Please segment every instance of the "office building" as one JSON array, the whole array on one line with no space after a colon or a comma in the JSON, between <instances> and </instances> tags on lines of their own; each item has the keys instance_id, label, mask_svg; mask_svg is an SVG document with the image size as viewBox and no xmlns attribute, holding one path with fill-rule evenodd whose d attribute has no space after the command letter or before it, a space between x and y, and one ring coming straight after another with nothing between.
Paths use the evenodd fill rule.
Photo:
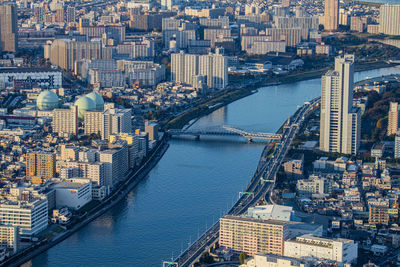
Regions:
<instances>
[{"instance_id":1,"label":"office building","mask_svg":"<svg viewBox=\"0 0 400 267\"><path fill-rule=\"evenodd\" d=\"M354 55L336 56L335 63L335 69L329 71L322 77L321 86L321 106L320 129L320 150L327 152L335 152L347 154L357 154L360 140L361 124L360 109L353 106L353 88L354 66Z\"/></svg>"},{"instance_id":2,"label":"office building","mask_svg":"<svg viewBox=\"0 0 400 267\"><path fill-rule=\"evenodd\" d=\"M78 210L88 203L92 200L92 183L90 179L76 178L68 179L60 182L53 185L53 189L55 190L56 194L56 207L58 208L67 207L74 210Z\"/></svg>"},{"instance_id":3,"label":"office building","mask_svg":"<svg viewBox=\"0 0 400 267\"><path fill-rule=\"evenodd\" d=\"M0 247L6 248L11 250L15 253L18 249L19 238L18 227L10 225L0 225Z\"/></svg>"},{"instance_id":4,"label":"office building","mask_svg":"<svg viewBox=\"0 0 400 267\"><path fill-rule=\"evenodd\" d=\"M266 220L227 215L220 219L220 236L219 238L220 246L230 249L239 253L244 252L250 255L254 255L260 252L283 255L284 242L287 238L287 224L285 221L273 220Z\"/></svg>"},{"instance_id":5,"label":"office building","mask_svg":"<svg viewBox=\"0 0 400 267\"><path fill-rule=\"evenodd\" d=\"M29 237L37 234L47 228L48 224L48 201L45 197L43 198L32 199L31 201L14 201L2 200L0 203L0 224L14 226L18 227L19 233L22 237Z\"/></svg>"},{"instance_id":6,"label":"office building","mask_svg":"<svg viewBox=\"0 0 400 267\"><path fill-rule=\"evenodd\" d=\"M314 176L313 175L306 179L298 180L296 186L297 193L301 196L305 196L309 197L314 194L320 195L329 194L331 191L331 184L330 180L322 177Z\"/></svg>"},{"instance_id":7,"label":"office building","mask_svg":"<svg viewBox=\"0 0 400 267\"><path fill-rule=\"evenodd\" d=\"M26 176L30 178L34 177L47 178L54 178L56 175L56 155L53 153L41 151L31 152L26 154Z\"/></svg>"},{"instance_id":8,"label":"office building","mask_svg":"<svg viewBox=\"0 0 400 267\"><path fill-rule=\"evenodd\" d=\"M4 3L0 3L0 51L7 52L16 52L18 49L18 31L17 18L18 20L17 13L17 8L15 4Z\"/></svg>"},{"instance_id":9,"label":"office building","mask_svg":"<svg viewBox=\"0 0 400 267\"><path fill-rule=\"evenodd\" d=\"M185 84L194 85L194 77L198 75L205 75L207 78L207 84L208 88L221 89L225 88L228 83L228 61L226 57L221 54L217 50L216 54L201 55L193 54L186 54L182 52L171 55L171 80L175 82L180 82Z\"/></svg>"},{"instance_id":10,"label":"office building","mask_svg":"<svg viewBox=\"0 0 400 267\"><path fill-rule=\"evenodd\" d=\"M325 0L325 4L324 23L324 29L327 31L337 31L339 22L339 0Z\"/></svg>"},{"instance_id":11,"label":"office building","mask_svg":"<svg viewBox=\"0 0 400 267\"><path fill-rule=\"evenodd\" d=\"M397 102L390 102L389 110L388 115L388 126L387 135L390 136L396 134L398 130L399 126L399 108L400 108Z\"/></svg>"},{"instance_id":12,"label":"office building","mask_svg":"<svg viewBox=\"0 0 400 267\"><path fill-rule=\"evenodd\" d=\"M318 259L322 259L334 261L340 265L346 264L350 264L357 261L358 253L358 245L352 240L339 238L337 239L332 239L317 237L310 235L304 235L292 240L285 241L284 246L284 256L300 259L308 257L313 257Z\"/></svg>"},{"instance_id":13,"label":"office building","mask_svg":"<svg viewBox=\"0 0 400 267\"><path fill-rule=\"evenodd\" d=\"M53 131L54 133L58 133L59 136L66 136L75 135L75 137L78 133L78 108L77 106L73 106L69 109L57 109L53 110L53 118L52 125Z\"/></svg>"},{"instance_id":14,"label":"office building","mask_svg":"<svg viewBox=\"0 0 400 267\"><path fill-rule=\"evenodd\" d=\"M379 32L384 34L391 35L400 35L400 5L395 5L385 4L380 6L379 27Z\"/></svg>"},{"instance_id":15,"label":"office building","mask_svg":"<svg viewBox=\"0 0 400 267\"><path fill-rule=\"evenodd\" d=\"M388 214L389 207L386 205L370 205L369 208L369 223L375 225L377 224L388 225L389 221L389 212Z\"/></svg>"}]
</instances>

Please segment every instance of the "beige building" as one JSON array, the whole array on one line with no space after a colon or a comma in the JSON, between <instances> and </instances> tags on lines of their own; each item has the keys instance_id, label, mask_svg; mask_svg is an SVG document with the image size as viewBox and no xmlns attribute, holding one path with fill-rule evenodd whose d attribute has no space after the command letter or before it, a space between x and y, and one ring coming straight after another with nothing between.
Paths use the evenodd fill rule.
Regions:
<instances>
[{"instance_id":1,"label":"beige building","mask_svg":"<svg viewBox=\"0 0 400 267\"><path fill-rule=\"evenodd\" d=\"M12 4L0 4L0 51L11 52L16 52L18 49L18 38L17 13L17 9L16 5Z\"/></svg>"},{"instance_id":2,"label":"beige building","mask_svg":"<svg viewBox=\"0 0 400 267\"><path fill-rule=\"evenodd\" d=\"M324 29L327 31L337 31L339 22L339 1L337 0L325 0L325 4L324 23Z\"/></svg>"},{"instance_id":3,"label":"beige building","mask_svg":"<svg viewBox=\"0 0 400 267\"><path fill-rule=\"evenodd\" d=\"M312 257L320 259L331 260L337 262L339 266L343 266L343 264L351 263L356 261L358 256L358 245L352 240L339 238L337 239L332 239L317 237L310 235L304 235L292 240L285 241L284 248L284 256L297 258L299 259L308 257Z\"/></svg>"},{"instance_id":4,"label":"beige building","mask_svg":"<svg viewBox=\"0 0 400 267\"><path fill-rule=\"evenodd\" d=\"M73 106L69 109L55 109L53 112L53 119L52 123L53 131L54 133L58 133L59 136L70 135L77 135L78 133L78 106Z\"/></svg>"},{"instance_id":5,"label":"beige building","mask_svg":"<svg viewBox=\"0 0 400 267\"><path fill-rule=\"evenodd\" d=\"M400 35L400 5L393 5L385 4L380 6L380 16L379 18L380 22L380 26L379 30L381 34L382 33L390 35Z\"/></svg>"},{"instance_id":6,"label":"beige building","mask_svg":"<svg viewBox=\"0 0 400 267\"><path fill-rule=\"evenodd\" d=\"M0 225L0 247L4 247L8 249L12 249L15 253L18 249L18 241L19 237L18 232L18 227L9 225Z\"/></svg>"},{"instance_id":7,"label":"beige building","mask_svg":"<svg viewBox=\"0 0 400 267\"><path fill-rule=\"evenodd\" d=\"M100 134L102 139L109 139L110 135L114 134L123 133L132 133L131 110L127 109L108 109L104 111L86 111L85 116L84 123L85 135L96 134Z\"/></svg>"},{"instance_id":8,"label":"beige building","mask_svg":"<svg viewBox=\"0 0 400 267\"><path fill-rule=\"evenodd\" d=\"M72 147L64 145L61 145L61 149L60 160L65 161L71 160L74 161L78 159L79 157L79 148L77 147Z\"/></svg>"},{"instance_id":9,"label":"beige building","mask_svg":"<svg viewBox=\"0 0 400 267\"><path fill-rule=\"evenodd\" d=\"M353 107L354 54L336 57L335 62L335 69L329 71L322 77L321 84L321 105L320 128L320 150L327 152L335 152L347 154L357 154L359 146L361 130L361 120L359 108Z\"/></svg>"},{"instance_id":10,"label":"beige building","mask_svg":"<svg viewBox=\"0 0 400 267\"><path fill-rule=\"evenodd\" d=\"M389 221L389 212L388 214L389 207L386 205L373 205L369 206L369 223L372 224L376 225L377 224L388 225Z\"/></svg>"},{"instance_id":11,"label":"beige building","mask_svg":"<svg viewBox=\"0 0 400 267\"><path fill-rule=\"evenodd\" d=\"M26 176L30 178L34 177L49 178L54 178L56 175L56 156L54 153L44 152L31 152L26 154Z\"/></svg>"},{"instance_id":12,"label":"beige building","mask_svg":"<svg viewBox=\"0 0 400 267\"><path fill-rule=\"evenodd\" d=\"M50 52L50 60L51 64L58 66L63 69L73 71L75 66L75 62L84 59L112 59L112 48L105 47L104 48L100 42L80 42L72 40L64 39L58 39L53 41L51 45Z\"/></svg>"},{"instance_id":13,"label":"beige building","mask_svg":"<svg viewBox=\"0 0 400 267\"><path fill-rule=\"evenodd\" d=\"M288 236L288 229L287 222L278 220L266 220L243 217L227 215L220 219L220 235L219 240L220 246L231 249L238 252L244 252L250 255L254 255L259 252L268 253L279 255L283 255L284 243Z\"/></svg>"},{"instance_id":14,"label":"beige building","mask_svg":"<svg viewBox=\"0 0 400 267\"><path fill-rule=\"evenodd\" d=\"M397 102L390 102L390 105L388 115L388 127L387 134L388 136L396 134L398 130L399 126L398 124L399 120L399 106Z\"/></svg>"}]
</instances>

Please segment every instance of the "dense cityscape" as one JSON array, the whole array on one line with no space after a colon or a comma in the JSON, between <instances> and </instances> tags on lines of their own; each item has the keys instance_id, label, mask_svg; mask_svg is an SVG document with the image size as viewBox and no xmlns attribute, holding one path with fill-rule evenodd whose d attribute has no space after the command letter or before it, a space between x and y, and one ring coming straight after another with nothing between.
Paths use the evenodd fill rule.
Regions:
<instances>
[{"instance_id":1,"label":"dense cityscape","mask_svg":"<svg viewBox=\"0 0 400 267\"><path fill-rule=\"evenodd\" d=\"M0 0L0 266L227 266L255 267L320 266L400 266L400 3L396 0L381 1L319 0L212 1L148 0L92 0L84 1Z\"/></svg>"}]
</instances>

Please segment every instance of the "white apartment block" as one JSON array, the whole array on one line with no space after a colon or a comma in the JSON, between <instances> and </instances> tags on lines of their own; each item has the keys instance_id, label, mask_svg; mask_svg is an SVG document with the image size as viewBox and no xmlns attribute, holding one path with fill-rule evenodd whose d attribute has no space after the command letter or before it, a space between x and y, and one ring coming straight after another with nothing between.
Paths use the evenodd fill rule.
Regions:
<instances>
[{"instance_id":1,"label":"white apartment block","mask_svg":"<svg viewBox=\"0 0 400 267\"><path fill-rule=\"evenodd\" d=\"M123 180L129 168L129 161L128 148L129 147L125 146L120 148L101 151L99 152L99 156L100 162L105 163L105 185L111 187L115 185L118 182Z\"/></svg>"},{"instance_id":2,"label":"white apartment block","mask_svg":"<svg viewBox=\"0 0 400 267\"><path fill-rule=\"evenodd\" d=\"M273 41L280 41L284 40L285 41L287 46L289 46L293 47L300 43L303 40L307 40L308 38L309 31L308 29L300 28L266 28L266 35L270 36L272 42Z\"/></svg>"},{"instance_id":3,"label":"white apartment block","mask_svg":"<svg viewBox=\"0 0 400 267\"><path fill-rule=\"evenodd\" d=\"M132 133L131 110L129 109L108 109L104 111L87 111L85 114L84 127L85 131L85 135L96 134L100 134L102 139L108 139L111 134L122 133Z\"/></svg>"},{"instance_id":4,"label":"white apartment block","mask_svg":"<svg viewBox=\"0 0 400 267\"><path fill-rule=\"evenodd\" d=\"M134 61L121 60L117 61L118 69L124 72L129 85L139 81L141 86L154 86L156 85L165 79L165 67L162 65L154 63L150 61Z\"/></svg>"},{"instance_id":5,"label":"white apartment block","mask_svg":"<svg viewBox=\"0 0 400 267\"><path fill-rule=\"evenodd\" d=\"M99 85L100 88L123 87L126 84L125 77L122 71L115 69L110 69L106 70L100 69L90 69L88 73L88 80L91 85Z\"/></svg>"},{"instance_id":6,"label":"white apartment block","mask_svg":"<svg viewBox=\"0 0 400 267\"><path fill-rule=\"evenodd\" d=\"M78 108L77 106L73 106L69 109L57 109L53 110L53 118L52 125L53 131L54 133L58 133L59 136L64 136L65 134L70 135L77 135L78 133Z\"/></svg>"},{"instance_id":7,"label":"white apartment block","mask_svg":"<svg viewBox=\"0 0 400 267\"><path fill-rule=\"evenodd\" d=\"M214 54L203 55L191 54L187 54L180 52L181 53L171 54L171 80L175 82L179 82L191 85L193 86L194 81L194 77L198 75L203 75L207 76L207 85L209 88L222 89L226 87L228 83L228 61L226 57L218 53Z\"/></svg>"},{"instance_id":8,"label":"white apartment block","mask_svg":"<svg viewBox=\"0 0 400 267\"><path fill-rule=\"evenodd\" d=\"M12 201L2 200L0 203L0 223L4 225L8 225L15 226L19 227L19 233L21 236L25 236L29 237L37 234L47 228L48 224L48 200L45 198L41 198L39 199L35 199L31 202L21 201Z\"/></svg>"},{"instance_id":9,"label":"white apartment block","mask_svg":"<svg viewBox=\"0 0 400 267\"><path fill-rule=\"evenodd\" d=\"M76 177L82 177L90 179L95 184L100 186L105 185L105 164L100 162L83 162L71 161L66 163L67 168L61 171L60 177L66 179ZM62 172L67 172L68 174L67 176Z\"/></svg>"},{"instance_id":10,"label":"white apartment block","mask_svg":"<svg viewBox=\"0 0 400 267\"><path fill-rule=\"evenodd\" d=\"M323 259L335 261L341 266L345 264L355 262L358 256L358 245L352 240L339 238L337 239L332 239L317 237L310 235L304 235L292 240L285 241L284 246L284 256L297 258L300 259L306 257L314 257L319 259Z\"/></svg>"},{"instance_id":11,"label":"white apartment block","mask_svg":"<svg viewBox=\"0 0 400 267\"><path fill-rule=\"evenodd\" d=\"M280 17L274 16L274 21L276 28L294 28L311 29L318 30L319 25L319 21L318 17Z\"/></svg>"},{"instance_id":12,"label":"white apartment block","mask_svg":"<svg viewBox=\"0 0 400 267\"><path fill-rule=\"evenodd\" d=\"M361 130L361 123L360 110L352 106L353 104L353 89L354 67L354 55L346 55L342 57L336 57L335 62L335 70L330 70L322 77L321 84L321 106L320 129L320 150L328 152L335 152L347 154L357 154L359 146Z\"/></svg>"},{"instance_id":13,"label":"white apartment block","mask_svg":"<svg viewBox=\"0 0 400 267\"><path fill-rule=\"evenodd\" d=\"M382 33L390 35L400 35L400 5L393 5L385 4L380 6L380 15L379 19L380 21L379 28L379 32Z\"/></svg>"}]
</instances>

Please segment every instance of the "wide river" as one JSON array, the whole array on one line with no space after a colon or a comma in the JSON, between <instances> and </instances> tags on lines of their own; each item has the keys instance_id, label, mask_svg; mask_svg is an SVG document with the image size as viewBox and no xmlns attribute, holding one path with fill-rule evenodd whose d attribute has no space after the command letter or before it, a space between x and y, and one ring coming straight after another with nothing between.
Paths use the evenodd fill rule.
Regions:
<instances>
[{"instance_id":1,"label":"wide river","mask_svg":"<svg viewBox=\"0 0 400 267\"><path fill-rule=\"evenodd\" d=\"M55 267L74 266L162 266L162 261L174 257L226 211L237 197L239 191L243 190L255 171L263 146L259 143L248 144L246 140L224 138L198 141L188 140L171 140L169 148L158 164L142 182L122 201L113 208L61 243L35 258L31 262L33 266L51 266ZM258 92L228 105L197 121L193 127L208 127L222 125L229 125L252 131L275 132L288 117L295 111L298 106L320 94L320 78L296 83L260 88ZM400 68L388 68L356 73L355 80L395 73L400 73Z\"/></svg>"}]
</instances>

